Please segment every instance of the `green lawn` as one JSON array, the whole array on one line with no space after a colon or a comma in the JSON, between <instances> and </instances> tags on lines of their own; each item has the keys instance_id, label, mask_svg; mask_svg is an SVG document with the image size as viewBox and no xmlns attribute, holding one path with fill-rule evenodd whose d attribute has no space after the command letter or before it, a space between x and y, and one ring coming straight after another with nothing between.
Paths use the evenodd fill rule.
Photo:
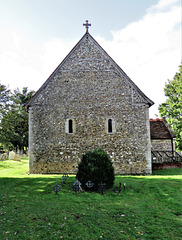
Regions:
<instances>
[{"instance_id":1,"label":"green lawn","mask_svg":"<svg viewBox=\"0 0 182 240\"><path fill-rule=\"evenodd\" d=\"M37 240L42 239L46 240L59 239L125 239L147 239L145 240L156 239L182 239L182 217L181 213L182 207L182 169L156 170L152 176L123 176L117 175L115 179L115 187L119 182L126 183L126 191L122 191L119 195L114 193L112 189L107 191L104 195L97 193L86 193L88 192L75 193L71 190L72 186L75 181L75 176L70 176L65 184L57 195L52 191L52 187L56 184L60 184L61 180L61 176L55 175L28 175L28 160L25 159L20 162L10 160L0 162L0 239L5 240L10 240L14 239L23 240Z\"/></svg>"}]
</instances>

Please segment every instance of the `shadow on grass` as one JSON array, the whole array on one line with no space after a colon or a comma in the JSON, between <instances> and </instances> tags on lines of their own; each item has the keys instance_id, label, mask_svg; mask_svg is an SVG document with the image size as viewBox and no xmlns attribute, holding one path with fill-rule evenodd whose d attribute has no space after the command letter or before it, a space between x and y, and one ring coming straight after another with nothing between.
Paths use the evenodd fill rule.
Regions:
<instances>
[{"instance_id":1,"label":"shadow on grass","mask_svg":"<svg viewBox=\"0 0 182 240\"><path fill-rule=\"evenodd\" d=\"M44 175L44 177L30 177L32 176L21 178L14 178L8 177L0 178L1 191L6 188L9 192L13 192L15 189L15 192L29 192L33 194L36 192L41 193L43 192L48 194L53 193L52 188L57 184L61 186L61 187L61 191L70 192L72 188L73 184L76 180L75 176L71 176L67 179L65 184L61 185L61 180L62 174L60 177L55 175L55 177L51 175L50 177ZM115 181L113 187L107 190L106 194L112 193L115 186L119 186L120 181L122 190L124 192L124 183L126 186L126 192L133 193L149 193L155 191L159 187L165 189L167 185L167 187L172 189L176 186L181 186L181 179L175 178L170 177L170 178L162 176L155 174L153 179L151 175L151 177L129 176L122 176L118 175L115 177ZM157 178L155 176L159 176Z\"/></svg>"},{"instance_id":2,"label":"shadow on grass","mask_svg":"<svg viewBox=\"0 0 182 240\"><path fill-rule=\"evenodd\" d=\"M158 175L166 176L171 175L169 176L174 175L182 175L182 168L170 168L172 169L167 169L153 170L152 176L153 174L153 176Z\"/></svg>"},{"instance_id":3,"label":"shadow on grass","mask_svg":"<svg viewBox=\"0 0 182 240\"><path fill-rule=\"evenodd\" d=\"M75 180L75 176L69 176L61 190L57 195L52 190L53 186L57 184L61 185L61 176L45 176L37 177L29 175L28 177L20 178L0 178L0 197L2 205L2 228L4 236L10 234L9 239L61 239L79 239L76 237L81 236L80 239L99 239L104 233L103 238L108 239L159 239L162 230L163 239L174 239L173 236L177 234L178 238L175 239L181 239L181 235L179 232L180 224L181 194L180 196L181 183L180 179L160 176L155 177L129 176L116 176L113 188L108 190L103 194L83 192L79 193L74 193L71 189ZM126 184L126 190L122 189L121 194L115 194L113 191L114 186L118 186L119 182Z\"/></svg>"}]
</instances>

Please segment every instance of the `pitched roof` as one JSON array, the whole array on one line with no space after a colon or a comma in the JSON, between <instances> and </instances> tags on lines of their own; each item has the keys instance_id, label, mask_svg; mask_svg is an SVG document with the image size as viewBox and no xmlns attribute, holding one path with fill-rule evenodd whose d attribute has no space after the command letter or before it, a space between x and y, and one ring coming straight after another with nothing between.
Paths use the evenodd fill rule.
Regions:
<instances>
[{"instance_id":1,"label":"pitched roof","mask_svg":"<svg viewBox=\"0 0 182 240\"><path fill-rule=\"evenodd\" d=\"M46 87L49 83L54 77L57 73L61 71L61 68L66 61L73 53L85 40L89 38L98 48L112 63L113 65L126 80L142 97L149 106L149 107L153 105L155 103L147 97L135 84L127 75L117 64L107 53L97 42L90 34L91 33L86 32L80 40L70 52L63 60L54 71L48 78L45 82L35 94L26 104L25 107L27 108L31 106L33 102L42 90L46 88Z\"/></svg>"},{"instance_id":2,"label":"pitched roof","mask_svg":"<svg viewBox=\"0 0 182 240\"><path fill-rule=\"evenodd\" d=\"M151 139L171 139L175 138L175 134L174 133L168 124L164 119L160 119L158 118L156 119L150 119L150 127Z\"/></svg>"}]
</instances>

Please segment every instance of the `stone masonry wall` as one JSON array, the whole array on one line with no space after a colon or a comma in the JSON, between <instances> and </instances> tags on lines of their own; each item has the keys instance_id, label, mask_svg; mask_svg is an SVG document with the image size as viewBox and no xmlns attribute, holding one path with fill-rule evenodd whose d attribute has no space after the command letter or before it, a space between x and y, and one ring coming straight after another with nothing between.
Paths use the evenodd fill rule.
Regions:
<instances>
[{"instance_id":1,"label":"stone masonry wall","mask_svg":"<svg viewBox=\"0 0 182 240\"><path fill-rule=\"evenodd\" d=\"M152 141L151 139L151 150L156 151L172 151L172 149L171 140L169 139L165 139L157 140L153 139Z\"/></svg>"},{"instance_id":2,"label":"stone masonry wall","mask_svg":"<svg viewBox=\"0 0 182 240\"><path fill-rule=\"evenodd\" d=\"M49 81L36 97L29 110L29 114L30 134L29 139L30 145L29 149L30 153L30 173L76 173L78 163L81 159L82 154L89 150L101 148L109 154L113 162L115 169L115 173L126 174L142 174L151 173L151 164L149 130L148 106L144 100L133 86L127 82L125 78L113 63L88 35L82 41L74 50L70 56L63 62ZM67 133L66 128L69 119L73 119L74 129L73 133ZM112 119L114 132L112 133L107 133L107 119Z\"/></svg>"},{"instance_id":3,"label":"stone masonry wall","mask_svg":"<svg viewBox=\"0 0 182 240\"><path fill-rule=\"evenodd\" d=\"M158 151L161 153L155 153L155 156L152 157L152 162L154 163L158 163L173 162L172 156L172 144L170 139L152 139L151 142L151 150L154 151ZM164 151L171 151L166 154L165 152L161 152ZM173 149L175 152L175 144L173 143L174 148Z\"/></svg>"}]
</instances>

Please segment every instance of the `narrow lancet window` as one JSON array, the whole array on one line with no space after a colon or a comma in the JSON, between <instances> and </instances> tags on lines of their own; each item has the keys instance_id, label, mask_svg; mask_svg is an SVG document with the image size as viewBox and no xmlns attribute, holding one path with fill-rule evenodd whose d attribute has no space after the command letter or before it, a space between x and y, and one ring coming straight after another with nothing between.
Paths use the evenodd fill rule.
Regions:
<instances>
[{"instance_id":1,"label":"narrow lancet window","mask_svg":"<svg viewBox=\"0 0 182 240\"><path fill-rule=\"evenodd\" d=\"M73 122L70 118L69 123L69 133L73 133Z\"/></svg>"},{"instance_id":2,"label":"narrow lancet window","mask_svg":"<svg viewBox=\"0 0 182 240\"><path fill-rule=\"evenodd\" d=\"M112 119L108 119L108 133L112 133Z\"/></svg>"}]
</instances>

